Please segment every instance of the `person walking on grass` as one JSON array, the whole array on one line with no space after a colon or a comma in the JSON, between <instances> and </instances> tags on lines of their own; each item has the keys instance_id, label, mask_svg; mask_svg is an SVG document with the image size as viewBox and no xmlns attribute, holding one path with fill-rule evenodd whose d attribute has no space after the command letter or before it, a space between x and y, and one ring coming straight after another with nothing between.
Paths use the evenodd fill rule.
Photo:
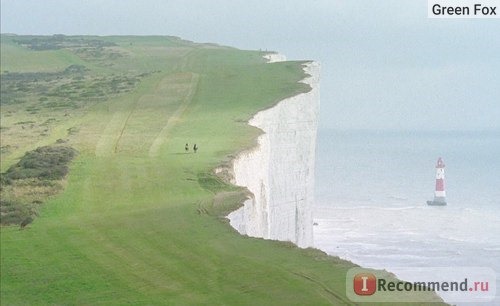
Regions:
<instances>
[{"instance_id":1,"label":"person walking on grass","mask_svg":"<svg viewBox=\"0 0 500 306\"><path fill-rule=\"evenodd\" d=\"M194 149L194 153L196 153L198 149L198 148L197 144L194 144L193 151Z\"/></svg>"},{"instance_id":2,"label":"person walking on grass","mask_svg":"<svg viewBox=\"0 0 500 306\"><path fill-rule=\"evenodd\" d=\"M188 153L189 149L188 143L186 143L185 146L185 152Z\"/></svg>"}]
</instances>

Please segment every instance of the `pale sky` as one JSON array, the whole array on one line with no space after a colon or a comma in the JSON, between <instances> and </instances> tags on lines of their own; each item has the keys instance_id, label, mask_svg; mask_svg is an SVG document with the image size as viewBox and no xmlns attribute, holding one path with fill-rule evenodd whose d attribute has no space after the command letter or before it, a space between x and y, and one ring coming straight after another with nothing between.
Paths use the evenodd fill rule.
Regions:
<instances>
[{"instance_id":1,"label":"pale sky","mask_svg":"<svg viewBox=\"0 0 500 306\"><path fill-rule=\"evenodd\" d=\"M322 65L320 128L353 129L456 130L494 129L500 130L500 19L427 19L427 0L311 0L307 1L287 0L260 1L256 0L118 0L1 0L1 32L18 34L173 35L198 42L213 42L245 49L277 50L291 59L312 59L320 61Z\"/></svg>"}]
</instances>

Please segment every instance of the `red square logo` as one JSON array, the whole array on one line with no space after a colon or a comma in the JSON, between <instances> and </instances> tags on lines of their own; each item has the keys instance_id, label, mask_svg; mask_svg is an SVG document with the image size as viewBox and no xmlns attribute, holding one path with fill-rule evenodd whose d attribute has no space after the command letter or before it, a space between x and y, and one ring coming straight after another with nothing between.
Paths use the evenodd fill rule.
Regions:
<instances>
[{"instance_id":1,"label":"red square logo","mask_svg":"<svg viewBox=\"0 0 500 306\"><path fill-rule=\"evenodd\" d=\"M376 276L370 273L359 273L354 276L353 285L354 292L358 295L363 296L373 295L375 293L376 289Z\"/></svg>"}]
</instances>

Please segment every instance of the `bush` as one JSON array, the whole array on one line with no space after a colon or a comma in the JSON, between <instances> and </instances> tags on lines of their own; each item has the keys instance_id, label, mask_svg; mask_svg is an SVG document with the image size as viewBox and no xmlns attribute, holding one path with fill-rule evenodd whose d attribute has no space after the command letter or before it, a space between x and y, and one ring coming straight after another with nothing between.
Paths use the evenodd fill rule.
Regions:
<instances>
[{"instance_id":1,"label":"bush","mask_svg":"<svg viewBox=\"0 0 500 306\"><path fill-rule=\"evenodd\" d=\"M0 199L0 223L3 225L16 224L20 224L22 221L31 219L32 222L33 217L37 215L36 209L34 206L20 203L18 202L8 200Z\"/></svg>"},{"instance_id":2,"label":"bush","mask_svg":"<svg viewBox=\"0 0 500 306\"><path fill-rule=\"evenodd\" d=\"M8 183L13 180L33 178L52 180L56 180L64 178L68 172L68 164L75 156L77 152L73 148L64 146L45 146L26 153L17 164L14 165L9 168L6 173L2 174L2 181Z\"/></svg>"}]
</instances>

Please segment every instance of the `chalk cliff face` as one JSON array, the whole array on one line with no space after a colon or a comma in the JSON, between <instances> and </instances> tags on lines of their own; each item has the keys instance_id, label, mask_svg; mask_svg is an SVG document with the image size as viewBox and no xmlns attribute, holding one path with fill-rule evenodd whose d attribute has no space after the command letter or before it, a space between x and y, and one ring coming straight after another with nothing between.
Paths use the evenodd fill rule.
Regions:
<instances>
[{"instance_id":1,"label":"chalk cliff face","mask_svg":"<svg viewBox=\"0 0 500 306\"><path fill-rule=\"evenodd\" d=\"M290 241L301 247L309 247L313 245L312 210L313 200L315 148L319 106L319 64L311 61L304 69L310 76L301 81L310 85L312 90L281 101L276 106L256 114L248 123L261 129L265 132L258 138L258 144L254 149L242 153L233 162L234 179L233 183L237 185L247 187L253 196L244 203L243 207L229 214L230 224L241 233L249 236L275 240ZM272 54L267 58L271 61L283 59L283 56Z\"/></svg>"},{"instance_id":2,"label":"chalk cliff face","mask_svg":"<svg viewBox=\"0 0 500 306\"><path fill-rule=\"evenodd\" d=\"M268 64L269 63L277 62L286 61L286 56L282 54L278 53L270 53L263 56L263 57L268 60Z\"/></svg>"}]
</instances>

